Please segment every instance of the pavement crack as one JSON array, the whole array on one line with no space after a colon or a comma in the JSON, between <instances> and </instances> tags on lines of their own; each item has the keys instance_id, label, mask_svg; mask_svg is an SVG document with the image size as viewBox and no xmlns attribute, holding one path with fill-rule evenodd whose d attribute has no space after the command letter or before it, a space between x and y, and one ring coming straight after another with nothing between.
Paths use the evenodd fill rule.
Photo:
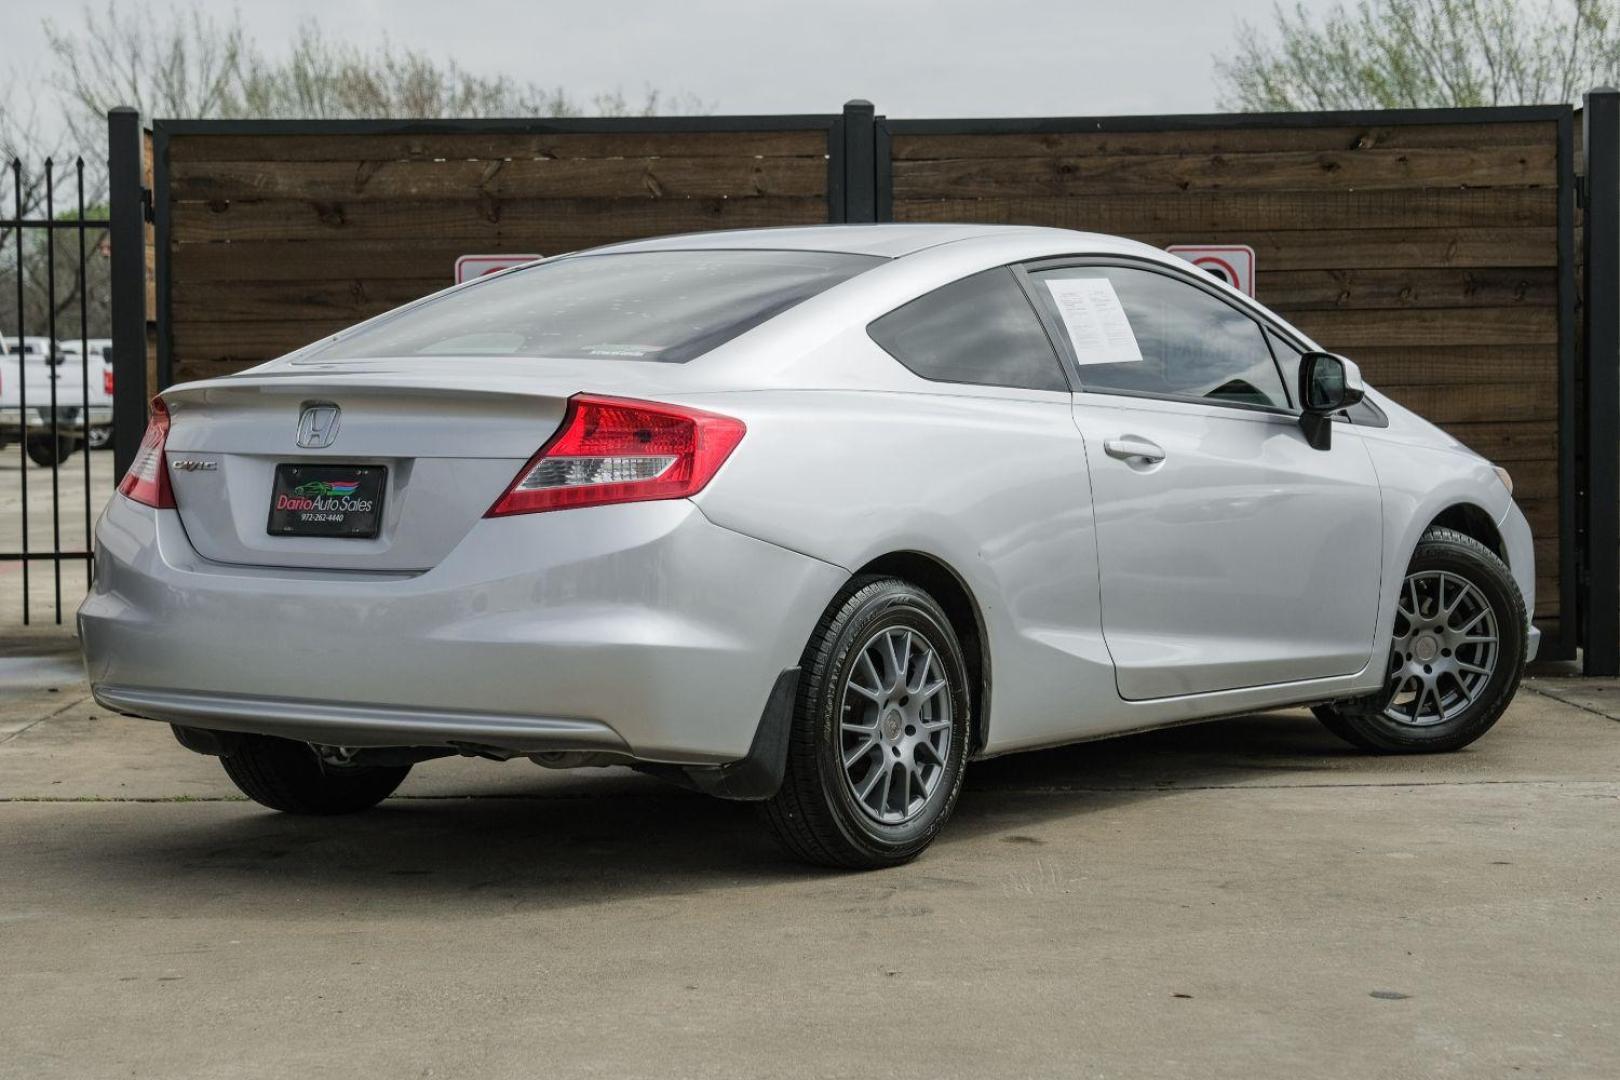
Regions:
<instances>
[{"instance_id":1,"label":"pavement crack","mask_svg":"<svg viewBox=\"0 0 1620 1080\"><path fill-rule=\"evenodd\" d=\"M1342 789L1375 789L1498 786L1572 787L1577 786L1618 786L1620 779L1492 780L1454 781L1356 782L1285 784L1178 784L1123 786L1076 785L1017 787L968 788L969 795L1047 795L1133 793L1232 792ZM616 801L701 797L675 789L644 793L569 793L411 794L390 796L389 802L444 802L463 801L560 802L610 799ZM240 795L171 796L0 796L0 804L143 804L244 803L251 801Z\"/></svg>"},{"instance_id":2,"label":"pavement crack","mask_svg":"<svg viewBox=\"0 0 1620 1080\"><path fill-rule=\"evenodd\" d=\"M1167 793L1197 791L1270 791L1336 789L1358 789L1494 786L1527 786L1618 785L1620 780L1599 778L1595 779L1509 779L1340 782L1278 784L1241 783L1231 784L1188 784L1176 783L1137 785L1063 785L969 789L984 794L1151 793Z\"/></svg>"},{"instance_id":3,"label":"pavement crack","mask_svg":"<svg viewBox=\"0 0 1620 1080\"><path fill-rule=\"evenodd\" d=\"M65 702L52 711L38 717L17 730L9 733L0 739L0 745L4 745L39 725L83 704L91 699L89 694L85 694Z\"/></svg>"},{"instance_id":4,"label":"pavement crack","mask_svg":"<svg viewBox=\"0 0 1620 1080\"><path fill-rule=\"evenodd\" d=\"M1520 687L1537 695L1589 714L1615 722L1620 722L1620 717L1583 703L1531 684L1525 683Z\"/></svg>"}]
</instances>

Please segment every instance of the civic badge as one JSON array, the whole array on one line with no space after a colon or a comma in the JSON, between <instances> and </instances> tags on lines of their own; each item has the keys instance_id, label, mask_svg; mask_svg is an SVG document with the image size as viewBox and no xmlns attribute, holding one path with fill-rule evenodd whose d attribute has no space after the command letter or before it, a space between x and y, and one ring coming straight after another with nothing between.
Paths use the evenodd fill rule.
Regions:
<instances>
[{"instance_id":1,"label":"civic badge","mask_svg":"<svg viewBox=\"0 0 1620 1080\"><path fill-rule=\"evenodd\" d=\"M340 409L336 404L317 403L305 405L300 416L297 431L297 445L304 448L319 449L329 447L334 441L339 430Z\"/></svg>"}]
</instances>

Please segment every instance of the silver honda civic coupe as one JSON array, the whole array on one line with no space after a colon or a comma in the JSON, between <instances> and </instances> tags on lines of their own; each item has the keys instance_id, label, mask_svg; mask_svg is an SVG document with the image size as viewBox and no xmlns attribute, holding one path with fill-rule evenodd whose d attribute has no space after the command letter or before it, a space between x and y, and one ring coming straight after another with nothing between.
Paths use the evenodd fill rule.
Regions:
<instances>
[{"instance_id":1,"label":"silver honda civic coupe","mask_svg":"<svg viewBox=\"0 0 1620 1080\"><path fill-rule=\"evenodd\" d=\"M545 260L425 298L241 374L172 387L155 400L142 450L96 528L97 580L78 617L90 685L107 709L170 723L185 748L216 756L243 793L278 811L324 814L363 810L390 795L414 764L453 753L566 768L620 763L730 799L752 800L792 854L825 865L876 868L917 856L949 818L970 759L1254 710L1308 704L1332 732L1371 752L1447 751L1469 745L1501 716L1535 650L1532 539L1506 473L1362 382L1358 370L1252 300L1162 251L1117 238L1042 228L878 225L721 232L622 244Z\"/></svg>"}]
</instances>

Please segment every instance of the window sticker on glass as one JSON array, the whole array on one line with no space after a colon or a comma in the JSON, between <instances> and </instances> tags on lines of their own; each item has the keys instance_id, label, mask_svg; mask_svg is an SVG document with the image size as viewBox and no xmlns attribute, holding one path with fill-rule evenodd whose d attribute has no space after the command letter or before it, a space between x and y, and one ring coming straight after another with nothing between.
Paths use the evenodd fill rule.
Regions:
<instances>
[{"instance_id":1,"label":"window sticker on glass","mask_svg":"<svg viewBox=\"0 0 1620 1080\"><path fill-rule=\"evenodd\" d=\"M1139 363L1143 358L1125 311L1110 280L1102 277L1077 277L1073 278L1047 278L1045 282L1064 325L1080 365Z\"/></svg>"}]
</instances>

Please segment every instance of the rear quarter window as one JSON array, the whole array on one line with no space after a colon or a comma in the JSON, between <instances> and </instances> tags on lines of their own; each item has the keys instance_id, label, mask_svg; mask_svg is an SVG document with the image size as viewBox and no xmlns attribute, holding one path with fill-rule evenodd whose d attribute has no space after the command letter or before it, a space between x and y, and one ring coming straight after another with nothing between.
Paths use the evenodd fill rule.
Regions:
<instances>
[{"instance_id":1,"label":"rear quarter window","mask_svg":"<svg viewBox=\"0 0 1620 1080\"><path fill-rule=\"evenodd\" d=\"M1021 286L1007 267L982 272L941 287L869 323L869 337L914 374L932 381L1040 390L1069 391L1069 385L1056 352Z\"/></svg>"}]
</instances>

